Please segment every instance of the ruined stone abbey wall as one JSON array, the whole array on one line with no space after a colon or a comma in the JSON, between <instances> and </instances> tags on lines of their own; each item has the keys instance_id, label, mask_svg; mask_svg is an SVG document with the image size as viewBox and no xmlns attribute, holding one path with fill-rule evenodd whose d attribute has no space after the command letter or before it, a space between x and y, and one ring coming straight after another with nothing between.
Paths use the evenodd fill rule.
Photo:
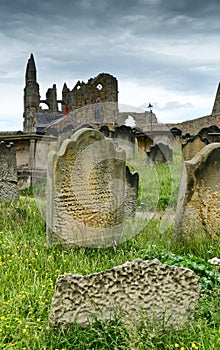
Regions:
<instances>
[{"instance_id":1,"label":"ruined stone abbey wall","mask_svg":"<svg viewBox=\"0 0 220 350\"><path fill-rule=\"evenodd\" d=\"M57 100L57 92L55 83L47 92L45 100L41 99L37 79L37 73L33 55L31 53L27 66L25 78L26 84L24 91L24 131L31 132L37 132L42 130L47 126L54 123L56 119L68 114L76 128L82 125L87 124L94 126L99 125L120 125L124 125L128 116L134 118L135 126L146 130L157 129L164 130L164 126L157 123L157 119L155 115L149 112L137 113L120 113L118 109L118 82L115 77L107 73L101 73L97 76L89 79L86 83L78 81L71 91L64 82L61 100ZM196 135L201 129L215 125L220 127L220 85L219 83L211 115L179 123L171 124L167 124L168 129L175 128L181 130L182 134ZM44 120L40 122L34 117L41 112ZM42 104L46 104L48 109L42 109ZM58 103L62 103L59 111L58 107ZM37 123L39 127L37 131ZM45 122L47 118L47 125Z\"/></svg>"},{"instance_id":2,"label":"ruined stone abbey wall","mask_svg":"<svg viewBox=\"0 0 220 350\"><path fill-rule=\"evenodd\" d=\"M202 128L207 127L214 125L220 127L220 113L216 115L210 115L195 119L186 121L184 122L172 124L167 124L168 128L170 128L170 129L174 127L179 129L183 132L181 133L184 134L188 133L191 135L196 135Z\"/></svg>"},{"instance_id":3,"label":"ruined stone abbey wall","mask_svg":"<svg viewBox=\"0 0 220 350\"><path fill-rule=\"evenodd\" d=\"M113 122L117 119L118 113L118 83L115 77L107 73L101 73L94 78L90 78L87 83L78 81L71 91L64 82L61 101L57 99L57 90L55 84L47 90L45 99L41 99L40 95L39 86L37 82L37 72L33 55L31 54L27 65L25 79L26 84L24 90L24 131L31 132L36 131L33 124L34 116L37 113L51 114L51 122L53 119L53 114L60 113L60 116L70 114L76 125L81 125L90 122L100 124L102 123ZM59 111L58 104L62 104Z\"/></svg>"}]
</instances>

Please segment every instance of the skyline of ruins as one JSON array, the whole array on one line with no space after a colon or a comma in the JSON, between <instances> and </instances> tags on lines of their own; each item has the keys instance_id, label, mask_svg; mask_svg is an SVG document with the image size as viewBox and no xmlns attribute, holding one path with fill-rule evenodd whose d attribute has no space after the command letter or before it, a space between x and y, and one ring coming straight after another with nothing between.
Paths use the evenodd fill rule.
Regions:
<instances>
[{"instance_id":1,"label":"skyline of ruins","mask_svg":"<svg viewBox=\"0 0 220 350\"><path fill-rule=\"evenodd\" d=\"M110 109L111 119L114 118L117 120L119 115L123 115L119 101L119 95L118 82L117 78L108 73L99 73L96 77L87 79L87 82L82 81L72 82L72 88L67 87L66 81L63 84L62 93L61 97L58 97L59 91L56 84L53 82L47 90L45 94L42 95L42 86L45 87L43 83L38 84L37 71L33 53L31 53L26 65L25 80L24 95L23 116L24 120L23 125L23 130L30 131L30 127L26 127L25 124L28 113L32 110L31 114L38 112L46 112L46 109L51 112L56 112L64 114L72 113L77 110L88 104L92 105L92 109L101 109L95 107L99 105L103 109L103 102L107 102ZM218 114L220 89L218 85L212 109L208 115ZM31 95L35 95L35 97L31 99L36 101L34 103L34 108L29 108L29 112L27 105ZM147 104L146 103L145 114L150 106L154 108L149 102L149 106ZM129 109L128 107L127 111L132 112L135 110L136 114L139 109ZM155 121L161 123L154 112ZM136 118L131 121L135 123L134 126L137 125ZM133 118L128 113L128 118ZM85 124L88 118L82 117L85 118ZM139 116L144 114L139 112ZM91 114L85 111L83 113ZM2 130L6 132L11 130ZM199 116L198 118L205 117L203 116ZM81 124L83 124L83 120L82 118ZM95 88L94 92L91 91ZM13 131L16 131L14 127Z\"/></svg>"}]
</instances>

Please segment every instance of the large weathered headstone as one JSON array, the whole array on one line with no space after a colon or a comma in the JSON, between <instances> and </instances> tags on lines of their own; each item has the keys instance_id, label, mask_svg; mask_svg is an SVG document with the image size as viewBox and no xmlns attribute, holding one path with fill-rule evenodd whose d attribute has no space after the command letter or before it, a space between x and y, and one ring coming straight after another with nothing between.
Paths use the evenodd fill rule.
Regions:
<instances>
[{"instance_id":1,"label":"large weathered headstone","mask_svg":"<svg viewBox=\"0 0 220 350\"><path fill-rule=\"evenodd\" d=\"M190 237L192 233L201 236L205 236L214 238L219 234L220 220L220 143L213 143L205 146L193 159L184 162L182 178L180 188L176 216L175 230L177 238Z\"/></svg>"},{"instance_id":2,"label":"large weathered headstone","mask_svg":"<svg viewBox=\"0 0 220 350\"><path fill-rule=\"evenodd\" d=\"M113 140L105 138L103 134L92 129L81 129L74 134L71 139L65 140L60 148L59 152L52 152L49 157L48 178L47 232L48 243L60 244L69 247L76 245L97 247L108 246L120 242L123 232L123 224L125 213L124 203L126 196L126 176L125 151L116 151ZM133 206L131 210L133 214Z\"/></svg>"},{"instance_id":3,"label":"large weathered headstone","mask_svg":"<svg viewBox=\"0 0 220 350\"><path fill-rule=\"evenodd\" d=\"M131 127L130 126L122 125L116 127L114 132L112 132L112 136L117 144L118 144L118 147L124 149L126 153L126 158L133 158L135 153L135 136L133 131Z\"/></svg>"},{"instance_id":4,"label":"large weathered headstone","mask_svg":"<svg viewBox=\"0 0 220 350\"><path fill-rule=\"evenodd\" d=\"M151 146L149 150L147 152L147 163L151 162L157 164L161 164L169 162L173 161L172 160L172 151L169 146L169 145L161 143L159 143Z\"/></svg>"},{"instance_id":5,"label":"large weathered headstone","mask_svg":"<svg viewBox=\"0 0 220 350\"><path fill-rule=\"evenodd\" d=\"M0 199L2 199L6 201L16 200L18 197L18 189L17 184L18 180L17 175L17 171L16 154L15 147L13 143L7 144L6 142L2 141L0 143Z\"/></svg>"},{"instance_id":6,"label":"large weathered headstone","mask_svg":"<svg viewBox=\"0 0 220 350\"><path fill-rule=\"evenodd\" d=\"M203 138L199 135L195 135L189 139L182 145L182 149L183 159L186 161L192 159L202 148L206 146L209 142L205 137L205 139Z\"/></svg>"},{"instance_id":7,"label":"large weathered headstone","mask_svg":"<svg viewBox=\"0 0 220 350\"><path fill-rule=\"evenodd\" d=\"M176 328L182 327L183 325L193 321L194 312L199 295L199 288L198 284L199 278L194 272L188 269L172 266L168 266L159 262L159 260L145 261L137 259L132 262L121 265L105 271L85 276L69 273L58 277L50 311L49 320L55 326L64 326L73 325L76 320L80 326L85 326L94 321L94 315L98 320L111 319L115 316L120 315L126 323L130 321L134 322L138 322L142 316L147 317L151 321L166 327L172 326Z\"/></svg>"},{"instance_id":8,"label":"large weathered headstone","mask_svg":"<svg viewBox=\"0 0 220 350\"><path fill-rule=\"evenodd\" d=\"M126 159L130 158L131 159L134 157L135 153L135 135L131 127L126 125L116 126L114 131L109 129L107 125L102 125L99 131L103 133L106 137L110 137L114 139L115 143L116 146L117 144L117 148L120 148L126 151Z\"/></svg>"}]
</instances>

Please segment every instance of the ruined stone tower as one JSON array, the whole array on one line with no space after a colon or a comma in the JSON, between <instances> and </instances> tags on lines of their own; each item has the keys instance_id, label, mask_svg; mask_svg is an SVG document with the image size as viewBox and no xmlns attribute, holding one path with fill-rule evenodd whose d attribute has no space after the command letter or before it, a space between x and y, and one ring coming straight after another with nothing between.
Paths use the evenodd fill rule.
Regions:
<instances>
[{"instance_id":1,"label":"ruined stone tower","mask_svg":"<svg viewBox=\"0 0 220 350\"><path fill-rule=\"evenodd\" d=\"M23 117L24 117L23 127L24 131L30 131L32 127L32 117L34 113L39 112L40 106L39 108L40 103L39 84L38 86L37 79L37 73L34 58L32 53L27 64L25 78L24 99L24 113Z\"/></svg>"},{"instance_id":2,"label":"ruined stone tower","mask_svg":"<svg viewBox=\"0 0 220 350\"><path fill-rule=\"evenodd\" d=\"M220 82L217 89L217 90L214 104L212 112L212 116L220 115Z\"/></svg>"},{"instance_id":3,"label":"ruined stone tower","mask_svg":"<svg viewBox=\"0 0 220 350\"><path fill-rule=\"evenodd\" d=\"M36 128L35 129L34 123L36 123L36 120L34 120L34 116L38 113L39 114L45 113L50 114L54 121L54 113L59 113L58 108L58 102L63 102L57 100L57 91L55 83L52 87L48 89L46 95L46 99L40 99L39 86L37 82L37 72L33 54L31 54L27 64L25 78L24 99L24 111L23 118L24 116L23 128L25 132L34 132ZM40 102L46 105L48 109L41 109Z\"/></svg>"}]
</instances>

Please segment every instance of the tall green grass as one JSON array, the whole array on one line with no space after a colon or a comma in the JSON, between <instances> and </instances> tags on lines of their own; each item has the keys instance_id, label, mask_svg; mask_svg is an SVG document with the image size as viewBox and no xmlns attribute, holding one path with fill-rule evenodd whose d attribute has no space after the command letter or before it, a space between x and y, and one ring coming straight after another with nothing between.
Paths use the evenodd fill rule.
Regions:
<instances>
[{"instance_id":1,"label":"tall green grass","mask_svg":"<svg viewBox=\"0 0 220 350\"><path fill-rule=\"evenodd\" d=\"M169 253L186 255L193 254L206 260L214 256L219 256L220 248L219 242L207 242L204 249L193 250L192 247L174 246L170 243L172 238L172 228L164 233L163 240L158 231L159 219L151 220L142 232L128 241L120 245L114 250L110 248L99 249L77 248L67 252L54 247L48 248L46 244L45 223L38 211L34 201L26 196L13 204L1 203L0 242L0 250L1 254L0 267L1 280L0 289L0 318L1 322L0 331L0 349L125 349L173 349L177 348L192 349L196 347L200 349L218 349L220 336L219 331L219 290L217 285L201 293L199 304L195 317L194 325L178 331L170 331L158 329L156 325L152 327L144 318L141 325L133 325L132 329L127 329L118 317L114 321L97 322L85 329L81 329L76 325L70 330L54 329L48 322L48 315L55 284L58 276L67 272L87 274L107 269L138 257L153 258L160 258Z\"/></svg>"}]
</instances>

